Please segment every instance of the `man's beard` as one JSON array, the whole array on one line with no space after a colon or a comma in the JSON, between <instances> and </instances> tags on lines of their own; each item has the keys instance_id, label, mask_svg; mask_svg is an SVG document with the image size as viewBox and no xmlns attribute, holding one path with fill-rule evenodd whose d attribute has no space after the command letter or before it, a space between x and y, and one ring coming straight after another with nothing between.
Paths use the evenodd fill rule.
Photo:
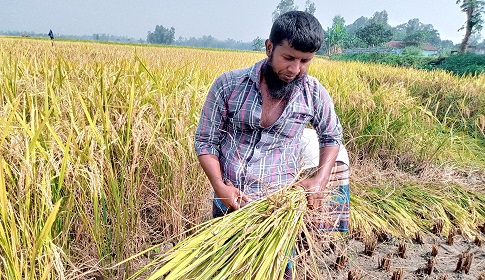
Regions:
<instances>
[{"instance_id":1,"label":"man's beard","mask_svg":"<svg viewBox=\"0 0 485 280\"><path fill-rule=\"evenodd\" d=\"M286 82L280 79L273 69L271 64L272 62L272 57L270 57L267 62L263 66L263 70L262 68L263 73L269 92L270 96L274 99L281 100L289 100L292 94L297 86L301 81L301 75L298 75L296 78L289 82Z\"/></svg>"}]
</instances>

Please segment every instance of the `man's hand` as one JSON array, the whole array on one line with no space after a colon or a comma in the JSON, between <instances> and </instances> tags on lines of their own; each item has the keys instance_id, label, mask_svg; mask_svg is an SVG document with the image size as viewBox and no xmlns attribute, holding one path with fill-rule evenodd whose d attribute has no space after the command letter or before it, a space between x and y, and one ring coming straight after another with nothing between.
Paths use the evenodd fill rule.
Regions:
<instances>
[{"instance_id":1,"label":"man's hand","mask_svg":"<svg viewBox=\"0 0 485 280\"><path fill-rule=\"evenodd\" d=\"M214 188L217 196L221 201L228 209L235 210L239 209L251 201L252 200L248 197L241 191L237 188L229 181L225 181L224 183L219 186L215 187Z\"/></svg>"},{"instance_id":2,"label":"man's hand","mask_svg":"<svg viewBox=\"0 0 485 280\"><path fill-rule=\"evenodd\" d=\"M338 154L339 150L339 146L327 146L325 147L321 147L319 151L319 163L318 168L314 176L310 178L305 179L299 183L307 192L308 207L311 209L318 209L322 207L326 194L326 187L329 181L331 171L335 163L335 160Z\"/></svg>"},{"instance_id":3,"label":"man's hand","mask_svg":"<svg viewBox=\"0 0 485 280\"><path fill-rule=\"evenodd\" d=\"M325 187L329 180L321 180L315 177L305 179L299 183L304 189L307 193L308 205L309 209L318 209L322 207L325 197L325 190L324 192Z\"/></svg>"},{"instance_id":4,"label":"man's hand","mask_svg":"<svg viewBox=\"0 0 485 280\"><path fill-rule=\"evenodd\" d=\"M216 155L210 154L205 154L198 157L199 161L211 184L217 196L225 206L229 209L233 210L237 210L246 204L251 201L246 195L237 188L228 180L223 181L221 172L221 168L220 164L219 159Z\"/></svg>"}]
</instances>

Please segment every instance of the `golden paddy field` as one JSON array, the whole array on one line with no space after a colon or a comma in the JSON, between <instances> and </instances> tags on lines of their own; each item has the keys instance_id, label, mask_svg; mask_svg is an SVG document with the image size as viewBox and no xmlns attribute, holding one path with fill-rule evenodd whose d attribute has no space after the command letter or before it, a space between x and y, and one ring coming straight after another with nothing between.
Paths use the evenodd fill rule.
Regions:
<instances>
[{"instance_id":1,"label":"golden paddy field","mask_svg":"<svg viewBox=\"0 0 485 280\"><path fill-rule=\"evenodd\" d=\"M185 237L188 229L207 220L210 215L210 187L193 151L193 136L205 95L215 77L227 70L246 67L264 58L264 53L211 50L155 46L56 41L53 47L48 40L0 37L0 279L126 279L144 266L167 246ZM418 231L433 237L432 229L438 220L443 222L442 238L457 228L462 242L470 245L477 253L468 279L476 279L485 266L484 250L472 241L485 239L485 77L457 77L442 71L433 72L359 63L329 61L323 57L316 57L309 70L330 92L344 128L346 144L351 157L352 232L340 239L364 240L373 236L392 236L395 242L412 242ZM368 271L373 269L351 260L341 275L358 268ZM155 244L162 246L120 265L115 265ZM446 274L452 279L458 275L448 263L449 272L443 268L432 275ZM401 265L411 275L421 264ZM465 245L449 258L457 259ZM380 279L369 272L364 279ZM322 268L322 275L335 275ZM352 249L356 255L361 249Z\"/></svg>"}]
</instances>

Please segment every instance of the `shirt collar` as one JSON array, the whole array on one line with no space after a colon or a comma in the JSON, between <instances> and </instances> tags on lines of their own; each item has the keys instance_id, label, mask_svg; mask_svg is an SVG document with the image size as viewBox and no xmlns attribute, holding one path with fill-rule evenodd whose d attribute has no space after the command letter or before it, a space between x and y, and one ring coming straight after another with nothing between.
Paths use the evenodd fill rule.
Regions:
<instances>
[{"instance_id":1,"label":"shirt collar","mask_svg":"<svg viewBox=\"0 0 485 280\"><path fill-rule=\"evenodd\" d=\"M268 58L266 58L262 60L253 65L251 69L250 70L249 77L255 84L258 89L260 88L260 78L262 66L266 63L267 59Z\"/></svg>"}]
</instances>

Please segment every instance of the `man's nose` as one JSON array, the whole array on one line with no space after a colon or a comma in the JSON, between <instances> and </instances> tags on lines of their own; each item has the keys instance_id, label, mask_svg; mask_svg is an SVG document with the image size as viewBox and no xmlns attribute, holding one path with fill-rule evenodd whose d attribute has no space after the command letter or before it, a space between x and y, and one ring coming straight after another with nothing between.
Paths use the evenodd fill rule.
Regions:
<instances>
[{"instance_id":1,"label":"man's nose","mask_svg":"<svg viewBox=\"0 0 485 280\"><path fill-rule=\"evenodd\" d=\"M291 62L287 69L293 74L296 76L297 75L300 73L300 69L301 65L300 61L296 60L292 61Z\"/></svg>"}]
</instances>

